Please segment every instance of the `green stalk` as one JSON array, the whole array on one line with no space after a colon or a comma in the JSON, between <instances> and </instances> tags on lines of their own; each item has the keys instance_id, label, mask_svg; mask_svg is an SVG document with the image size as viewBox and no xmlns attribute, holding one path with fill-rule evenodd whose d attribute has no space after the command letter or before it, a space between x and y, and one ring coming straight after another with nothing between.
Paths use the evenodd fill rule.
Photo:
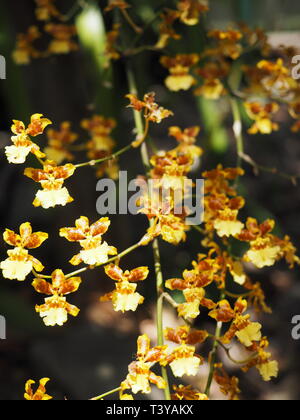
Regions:
<instances>
[{"instance_id":1,"label":"green stalk","mask_svg":"<svg viewBox=\"0 0 300 420\"><path fill-rule=\"evenodd\" d=\"M157 300L156 312L157 324L157 341L159 346L164 346L163 307L164 282L161 263L159 243L157 239L155 239L152 244L154 257L156 278ZM127 75L130 93L138 96L138 92L134 75L134 72L128 63L127 68ZM144 126L141 113L134 110L134 117L138 137L144 135ZM147 173L150 167L150 162L146 143L144 142L141 147L141 152L142 160ZM166 387L164 391L166 400L171 400L171 396L169 383L167 369L162 366L162 376L166 383ZM153 222L149 223L151 227Z\"/></svg>"},{"instance_id":2,"label":"green stalk","mask_svg":"<svg viewBox=\"0 0 300 420\"><path fill-rule=\"evenodd\" d=\"M217 359L217 355L219 346L219 342L222 332L223 323L218 321L214 338L213 346L210 359L210 369L207 383L205 391L205 393L209 398L212 383L214 375L215 370L215 366ZM225 294L222 292L220 299L221 300L225 299Z\"/></svg>"}]
</instances>

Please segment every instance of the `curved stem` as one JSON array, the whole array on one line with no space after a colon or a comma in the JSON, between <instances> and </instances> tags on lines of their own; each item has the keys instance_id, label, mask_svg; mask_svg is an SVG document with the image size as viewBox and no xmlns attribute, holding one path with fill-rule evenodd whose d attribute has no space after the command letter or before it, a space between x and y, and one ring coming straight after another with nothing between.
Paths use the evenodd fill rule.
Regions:
<instances>
[{"instance_id":1,"label":"curved stem","mask_svg":"<svg viewBox=\"0 0 300 420\"><path fill-rule=\"evenodd\" d=\"M236 299L250 296L253 292L252 291L250 292L246 292L242 294L235 294L228 291L224 289L223 290L223 291L225 295Z\"/></svg>"},{"instance_id":2,"label":"curved stem","mask_svg":"<svg viewBox=\"0 0 300 420\"><path fill-rule=\"evenodd\" d=\"M138 34L141 34L143 31L143 29L141 28L133 22L132 18L131 18L126 9L120 8L120 10L124 18L128 23L131 28Z\"/></svg>"},{"instance_id":3,"label":"curved stem","mask_svg":"<svg viewBox=\"0 0 300 420\"><path fill-rule=\"evenodd\" d=\"M224 349L226 353L229 360L235 364L241 365L245 365L257 357L258 353L255 353L253 354L248 358L242 361L238 361L232 357L230 353L230 349L229 349L218 339L217 338L218 345Z\"/></svg>"},{"instance_id":4,"label":"curved stem","mask_svg":"<svg viewBox=\"0 0 300 420\"><path fill-rule=\"evenodd\" d=\"M193 225L192 228L201 234L204 235L206 234L205 230L200 227L201 226Z\"/></svg>"},{"instance_id":5,"label":"curved stem","mask_svg":"<svg viewBox=\"0 0 300 420\"><path fill-rule=\"evenodd\" d=\"M145 33L153 24L160 16L163 10L166 6L167 0L163 0L162 4L159 6L155 12L154 16L146 23L142 30L142 32L137 35L132 45L132 48L139 42L144 35Z\"/></svg>"},{"instance_id":6,"label":"curved stem","mask_svg":"<svg viewBox=\"0 0 300 420\"><path fill-rule=\"evenodd\" d=\"M38 273L33 267L32 272L36 278L51 279L52 279L52 276L45 275Z\"/></svg>"},{"instance_id":7,"label":"curved stem","mask_svg":"<svg viewBox=\"0 0 300 420\"><path fill-rule=\"evenodd\" d=\"M121 391L121 387L120 387L118 388L117 388L113 390L107 392L99 396L95 397L89 400L93 401L97 401L101 400L106 397L118 392Z\"/></svg>"},{"instance_id":8,"label":"curved stem","mask_svg":"<svg viewBox=\"0 0 300 420\"><path fill-rule=\"evenodd\" d=\"M83 9L88 6L88 3L86 1L82 0L77 0L67 13L66 13L60 17L61 21L66 22L67 22L73 18L81 9Z\"/></svg>"},{"instance_id":9,"label":"curved stem","mask_svg":"<svg viewBox=\"0 0 300 420\"><path fill-rule=\"evenodd\" d=\"M109 156L97 160L93 160L79 164L75 165L76 168L80 168L88 166L94 166L98 164L106 162L112 160L116 159L119 156L125 153L134 147L133 146L131 143L130 145L128 145L117 152Z\"/></svg>"},{"instance_id":10,"label":"curved stem","mask_svg":"<svg viewBox=\"0 0 300 420\"><path fill-rule=\"evenodd\" d=\"M159 347L164 344L163 322L164 286L164 282L161 264L159 244L158 239L155 239L152 244L154 257L156 278L157 302L156 312L157 322L157 340ZM148 131L144 129L144 126L141 113L135 110L134 111L134 116L136 128L138 136L145 137L144 133ZM134 74L134 73L128 64L127 67L127 73L129 88L131 94L138 95ZM147 148L147 144L143 143L141 149L142 160L146 171L148 173L151 166ZM162 375L166 383L166 387L164 391L166 400L171 400L171 395L168 377L167 369L162 366ZM154 221L150 221L150 226L153 226Z\"/></svg>"},{"instance_id":11,"label":"curved stem","mask_svg":"<svg viewBox=\"0 0 300 420\"><path fill-rule=\"evenodd\" d=\"M209 398L210 392L215 370L215 366L217 358L217 353L219 345L219 342L222 332L223 323L218 321L215 333L213 346L212 351L210 357L210 369L207 383L205 391L205 393ZM223 300L225 296L223 292L219 300Z\"/></svg>"},{"instance_id":12,"label":"curved stem","mask_svg":"<svg viewBox=\"0 0 300 420\"><path fill-rule=\"evenodd\" d=\"M215 370L215 366L217 358L217 352L219 345L219 340L221 336L222 326L223 326L222 322L218 322L217 325L215 335L212 352L211 351L210 360L210 369L207 383L205 391L205 393L209 398L210 392Z\"/></svg>"}]
</instances>

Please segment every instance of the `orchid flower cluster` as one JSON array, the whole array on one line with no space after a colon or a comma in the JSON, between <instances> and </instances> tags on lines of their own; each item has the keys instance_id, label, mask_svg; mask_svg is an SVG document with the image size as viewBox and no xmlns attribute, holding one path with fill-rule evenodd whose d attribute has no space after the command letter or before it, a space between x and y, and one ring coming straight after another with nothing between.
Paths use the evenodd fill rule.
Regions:
<instances>
[{"instance_id":1,"label":"orchid flower cluster","mask_svg":"<svg viewBox=\"0 0 300 420\"><path fill-rule=\"evenodd\" d=\"M28 65L33 59L44 58L53 55L69 54L69 52L78 50L78 43L73 39L77 33L75 25L68 24L68 16L61 13L56 6L56 0L35 0L36 6L35 13L37 20L41 23L40 27L36 25L30 26L26 32L18 34L15 49L13 53L13 58L16 64L21 65ZM48 39L48 46L45 52L37 43L43 38Z\"/></svg>"},{"instance_id":2,"label":"orchid flower cluster","mask_svg":"<svg viewBox=\"0 0 300 420\"><path fill-rule=\"evenodd\" d=\"M209 400L213 380L228 399L238 400L241 392L238 377L230 377L218 356L218 349L245 373L255 367L265 382L277 377L280 368L269 350L269 341L256 317L260 312L271 313L262 285L249 274L249 264L260 270L284 260L291 269L300 262L297 252L289 236L278 237L275 233L275 221L246 217L246 199L239 194L238 183L245 173L242 164L244 160L258 170L259 165L243 152L241 108L252 122L248 129L249 134L270 134L280 128L276 115L284 105L295 122L292 131L300 131L300 85L292 78L287 65L290 49L282 48L279 52L283 58L272 60L272 49L264 32L242 24L223 30L207 30L208 45L202 53L165 55L166 47L183 37L179 32L182 25L189 27L202 24L203 17L209 10L208 1L178 0L175 8L163 8L158 15L158 39L152 49L162 52L159 62L169 72L164 82L168 90L176 92L194 89L194 94L212 100L228 101L232 106L239 164L231 169L219 165L214 169L200 171L199 167L204 150L197 144L201 126L179 127L171 123L167 133L174 141L173 149L150 153L154 148L148 142L151 125L173 119L174 113L159 104L153 91L139 98L133 72L128 68L129 93L126 97L136 122L135 137L127 147L115 152L117 143L112 134L117 122L113 119L96 114L82 121L80 126L88 133L89 141L77 143L79 136L68 121L62 122L59 129L46 129L52 122L40 114L33 115L27 128L23 122L15 120L12 127L12 144L5 149L9 164L24 164L31 153L36 157L38 168L26 168L23 174L39 185L32 205L45 209L68 205L74 201L64 183L86 166L96 167L98 177L108 176L115 180L119 171L117 156L139 148L146 171L143 177L156 182L157 192L151 196L146 190L139 199L140 211L149 221L149 228L141 234L141 240L122 252L104 240L112 222L105 216L91 224L85 215L61 229L58 236L78 245L78 253L70 259L69 264L80 268L67 274L59 268L49 275L44 274L45 266L30 253L47 241L48 233L34 232L29 222L22 224L18 233L8 229L4 232L4 241L13 248L8 251L8 258L0 264L4 279L22 281L33 275L32 285L36 292L45 296L43 304L37 304L35 309L46 326L63 326L70 316L77 317L81 310L67 301L68 295L79 291L83 274L102 267L113 287L111 292L99 298L103 302L110 302L115 312L136 311L146 301L140 290L140 283L148 281L157 289L157 344L153 347L146 333L138 337L136 358L129 364L127 376L117 389L121 400L132 400L139 394L150 394L152 385L163 391L167 400ZM64 17L57 9L53 0L37 0L37 19L46 22L45 30L53 37L47 53L67 53L77 48L73 41L74 27L63 25ZM131 18L130 4L122 0L110 0L103 13L118 13L123 20L107 32L106 54L108 63L135 55L135 49L123 51L118 42L124 26L128 24L140 40L146 30ZM175 278L163 279L160 257L159 239L175 246L188 241L195 230L201 241L189 266ZM204 197L204 222L202 227L191 227L186 222L190 208L178 213L177 192L184 191L184 182L192 178L195 167L205 180ZM42 56L33 43L41 36L37 27L31 27L27 34L19 35L14 58L18 64L28 64L31 59ZM123 267L122 258L139 248L153 246L155 269L146 266L134 268ZM26 400L47 400L52 398L45 391L49 378L44 378L34 393L34 380L26 383ZM210 367L205 389L196 389L188 384L188 378L198 376L202 365ZM177 328L164 327L163 304L170 304L179 318ZM204 311L217 329L199 330L194 326L200 322ZM243 58L251 51L259 51L260 59L251 65L243 65ZM239 362L233 358L230 349L237 344L248 357ZM85 151L89 160L84 163L75 164L77 151ZM47 135L48 145L43 149L34 138ZM171 377L182 378L183 384L173 386ZM162 202L161 195L166 188L170 194ZM230 292L232 286L240 288L240 294ZM210 354L205 350L208 342L212 343ZM93 399L101 400L107 393ZM232 249L244 249L237 254ZM157 367L163 372L158 376Z\"/></svg>"}]
</instances>

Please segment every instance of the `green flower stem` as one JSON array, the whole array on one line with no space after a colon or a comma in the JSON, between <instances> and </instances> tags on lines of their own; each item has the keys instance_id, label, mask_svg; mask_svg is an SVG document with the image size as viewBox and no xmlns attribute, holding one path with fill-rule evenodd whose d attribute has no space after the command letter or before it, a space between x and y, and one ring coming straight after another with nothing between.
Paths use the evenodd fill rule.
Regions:
<instances>
[{"instance_id":1,"label":"green flower stem","mask_svg":"<svg viewBox=\"0 0 300 420\"><path fill-rule=\"evenodd\" d=\"M219 348L220 339L222 332L223 323L218 321L214 337L214 339L212 351L210 357L210 369L207 383L205 391L205 394L209 397L215 371L215 365L217 360L218 346ZM220 299L222 301L225 297L224 293L222 293Z\"/></svg>"},{"instance_id":2,"label":"green flower stem","mask_svg":"<svg viewBox=\"0 0 300 420\"><path fill-rule=\"evenodd\" d=\"M159 346L164 345L163 309L164 299L164 282L161 264L159 243L157 239L155 239L152 244L155 264L157 299L157 334L158 338L157 341ZM133 70L128 63L127 68L127 74L130 94L138 95L138 93ZM137 134L139 136L143 136L145 131L141 113L134 110L134 116ZM150 161L146 143L143 143L141 147L141 152L142 160L146 171L148 174L150 167ZM164 391L166 400L171 400L171 396L169 383L167 369L162 366L162 376L166 383L166 387ZM154 222L152 220L149 225L152 226Z\"/></svg>"},{"instance_id":3,"label":"green flower stem","mask_svg":"<svg viewBox=\"0 0 300 420\"><path fill-rule=\"evenodd\" d=\"M93 160L79 164L75 165L76 168L80 168L88 166L94 166L98 164L106 162L112 160L114 160L119 156L123 154L132 149L132 144L130 144L118 151L119 152L114 153L111 155L101 159L95 160Z\"/></svg>"},{"instance_id":4,"label":"green flower stem","mask_svg":"<svg viewBox=\"0 0 300 420\"><path fill-rule=\"evenodd\" d=\"M97 401L102 400L106 397L116 393L120 391L121 391L121 387L115 389L105 393L99 396L92 398L91 401Z\"/></svg>"}]
</instances>

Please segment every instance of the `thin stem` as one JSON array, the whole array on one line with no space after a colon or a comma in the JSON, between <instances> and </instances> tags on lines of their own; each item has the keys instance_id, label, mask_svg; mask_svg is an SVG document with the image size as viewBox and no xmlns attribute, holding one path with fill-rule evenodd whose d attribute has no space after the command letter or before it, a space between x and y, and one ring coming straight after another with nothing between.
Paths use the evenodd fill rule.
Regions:
<instances>
[{"instance_id":1,"label":"thin stem","mask_svg":"<svg viewBox=\"0 0 300 420\"><path fill-rule=\"evenodd\" d=\"M215 366L217 358L217 353L219 345L219 342L222 332L223 323L218 321L214 337L214 339L212 351L210 357L210 369L207 383L205 391L205 393L209 398L210 392L215 370ZM223 300L225 296L222 292L220 299L221 300Z\"/></svg>"},{"instance_id":2,"label":"thin stem","mask_svg":"<svg viewBox=\"0 0 300 420\"><path fill-rule=\"evenodd\" d=\"M163 0L163 4L161 4L155 12L154 16L146 24L142 30L142 32L137 35L132 45L133 48L140 40L141 40L145 33L161 15L162 11L166 5L167 0Z\"/></svg>"},{"instance_id":3,"label":"thin stem","mask_svg":"<svg viewBox=\"0 0 300 420\"><path fill-rule=\"evenodd\" d=\"M109 156L97 160L93 160L79 164L75 165L76 168L80 168L88 166L94 166L98 164L106 162L112 160L116 159L119 156L125 153L131 149L133 148L132 144L131 144L129 145L128 145L117 152Z\"/></svg>"},{"instance_id":4,"label":"thin stem","mask_svg":"<svg viewBox=\"0 0 300 420\"><path fill-rule=\"evenodd\" d=\"M241 294L235 294L228 291L224 289L223 290L223 291L225 295L236 299L250 296L253 292L248 292Z\"/></svg>"},{"instance_id":5,"label":"thin stem","mask_svg":"<svg viewBox=\"0 0 300 420\"><path fill-rule=\"evenodd\" d=\"M192 226L194 230L195 230L201 234L204 235L206 234L205 230L200 227L201 226L194 225Z\"/></svg>"},{"instance_id":6,"label":"thin stem","mask_svg":"<svg viewBox=\"0 0 300 420\"><path fill-rule=\"evenodd\" d=\"M158 340L157 338L158 345L162 346L164 343L163 322L164 286L164 282L161 265L159 243L157 239L155 239L152 244L154 257L156 278L157 300L157 332ZM127 73L129 88L131 94L138 95L138 92L135 80L134 73L129 64L127 67ZM144 129L144 126L141 113L134 110L134 116L137 134L142 137L147 130ZM147 174L150 168L150 161L146 143L144 142L141 148L141 156ZM171 400L171 395L167 371L166 367L162 367L162 375L166 383L166 387L164 391L166 400ZM156 222L150 221L150 228Z\"/></svg>"},{"instance_id":7,"label":"thin stem","mask_svg":"<svg viewBox=\"0 0 300 420\"><path fill-rule=\"evenodd\" d=\"M164 295L164 281L162 271L160 255L159 243L157 239L153 243L153 248L155 264L156 281L157 291L157 314L156 314L158 343L159 347L164 345L164 334L163 317ZM167 385L165 391L165 396L166 400L171 400L170 388L169 383L167 369L164 367L162 367L162 375Z\"/></svg>"},{"instance_id":8,"label":"thin stem","mask_svg":"<svg viewBox=\"0 0 300 420\"><path fill-rule=\"evenodd\" d=\"M89 400L93 401L97 401L101 400L106 397L121 391L121 387L117 388L113 390L107 392L99 396L95 397Z\"/></svg>"},{"instance_id":9,"label":"thin stem","mask_svg":"<svg viewBox=\"0 0 300 420\"><path fill-rule=\"evenodd\" d=\"M36 278L51 279L52 279L52 276L45 275L38 273L33 267L32 272Z\"/></svg>"},{"instance_id":10,"label":"thin stem","mask_svg":"<svg viewBox=\"0 0 300 420\"><path fill-rule=\"evenodd\" d=\"M241 156L242 159L252 167L256 176L258 176L260 172L264 172L269 173L273 175L277 175L282 178L285 179L289 180L294 186L297 186L300 176L299 174L295 175L291 175L278 170L277 168L273 167L267 167L256 162L255 162L253 158L247 154L243 153Z\"/></svg>"},{"instance_id":11,"label":"thin stem","mask_svg":"<svg viewBox=\"0 0 300 420\"><path fill-rule=\"evenodd\" d=\"M85 8L89 4L85 1L83 0L77 0L67 13L63 15L60 17L61 21L66 22L72 19L80 10Z\"/></svg>"},{"instance_id":12,"label":"thin stem","mask_svg":"<svg viewBox=\"0 0 300 420\"><path fill-rule=\"evenodd\" d=\"M134 22L128 13L126 9L122 9L122 7L120 10L124 18L128 23L133 30L138 34L141 34L143 32L142 28L141 28L137 25Z\"/></svg>"},{"instance_id":13,"label":"thin stem","mask_svg":"<svg viewBox=\"0 0 300 420\"><path fill-rule=\"evenodd\" d=\"M253 354L248 358L242 361L238 361L232 357L230 353L230 349L227 348L220 340L215 337L218 343L218 345L224 349L229 360L235 364L240 365L245 365L257 357L258 353L257 352Z\"/></svg>"},{"instance_id":14,"label":"thin stem","mask_svg":"<svg viewBox=\"0 0 300 420\"><path fill-rule=\"evenodd\" d=\"M163 299L168 303L175 309L177 310L179 305L169 294L170 293L164 292L163 295ZM189 327L193 327L193 323L182 316L181 319L182 317L183 322L189 326Z\"/></svg>"},{"instance_id":15,"label":"thin stem","mask_svg":"<svg viewBox=\"0 0 300 420\"><path fill-rule=\"evenodd\" d=\"M45 165L45 161L41 158L36 155L35 156L36 158L41 165L43 169Z\"/></svg>"},{"instance_id":16,"label":"thin stem","mask_svg":"<svg viewBox=\"0 0 300 420\"><path fill-rule=\"evenodd\" d=\"M165 292L163 293L163 297L167 303L168 302L174 309L177 309L179 305L172 297L169 293Z\"/></svg>"}]
</instances>

